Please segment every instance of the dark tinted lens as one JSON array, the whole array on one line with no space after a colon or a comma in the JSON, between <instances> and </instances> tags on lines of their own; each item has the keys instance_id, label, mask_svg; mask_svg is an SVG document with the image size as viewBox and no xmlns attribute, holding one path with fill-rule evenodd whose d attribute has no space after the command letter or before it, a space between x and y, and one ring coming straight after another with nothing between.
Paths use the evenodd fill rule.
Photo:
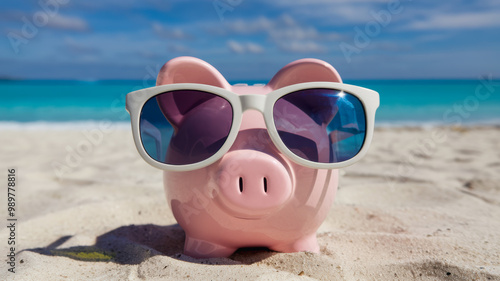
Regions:
<instances>
[{"instance_id":1,"label":"dark tinted lens","mask_svg":"<svg viewBox=\"0 0 500 281\"><path fill-rule=\"evenodd\" d=\"M348 160L355 156L361 149L364 142L366 131L365 111L359 99L351 94L330 89L307 89L285 95L276 102L273 109L273 114L276 127L280 137L288 148L298 156L311 161L323 163L335 163Z\"/></svg>"},{"instance_id":2,"label":"dark tinted lens","mask_svg":"<svg viewBox=\"0 0 500 281\"><path fill-rule=\"evenodd\" d=\"M164 163L175 165L183 165L196 163L207 159L215 154L222 146L226 140L232 124L233 112L230 103L223 98L213 94L199 91L187 90L177 90L179 91L166 92L151 98L146 102L141 112L140 121L140 133L143 145L147 153L155 160Z\"/></svg>"}]
</instances>

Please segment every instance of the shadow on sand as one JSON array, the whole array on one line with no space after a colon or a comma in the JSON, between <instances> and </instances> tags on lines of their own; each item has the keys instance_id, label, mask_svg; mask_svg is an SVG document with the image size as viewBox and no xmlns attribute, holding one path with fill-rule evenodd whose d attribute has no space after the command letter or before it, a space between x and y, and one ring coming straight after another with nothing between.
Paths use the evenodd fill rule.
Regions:
<instances>
[{"instance_id":1,"label":"shadow on sand","mask_svg":"<svg viewBox=\"0 0 500 281\"><path fill-rule=\"evenodd\" d=\"M195 259L182 254L185 237L184 231L178 224L165 226L161 226L150 224L144 225L130 225L117 228L98 237L95 244L91 246L77 246L66 248L58 248L73 236L65 236L58 239L45 247L30 249L25 250L49 256L62 256L81 261L104 262L113 262L121 264L139 264L152 256L161 255L189 262L208 264L251 264L260 261L277 253L264 248L244 248L240 249L228 258L206 259Z\"/></svg>"}]
</instances>

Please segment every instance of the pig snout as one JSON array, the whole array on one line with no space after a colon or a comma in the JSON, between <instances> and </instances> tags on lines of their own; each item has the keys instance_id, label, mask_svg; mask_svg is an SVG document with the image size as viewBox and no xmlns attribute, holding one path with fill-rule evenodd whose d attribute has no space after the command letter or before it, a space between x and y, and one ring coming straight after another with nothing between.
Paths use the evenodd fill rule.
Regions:
<instances>
[{"instance_id":1,"label":"pig snout","mask_svg":"<svg viewBox=\"0 0 500 281\"><path fill-rule=\"evenodd\" d=\"M250 219L254 219L271 214L285 205L286 201L291 197L293 188L292 183L292 177L286 165L272 156L265 153L253 150L238 150L227 153L223 158L220 163L217 182L222 203L230 214L236 217Z\"/></svg>"}]
</instances>

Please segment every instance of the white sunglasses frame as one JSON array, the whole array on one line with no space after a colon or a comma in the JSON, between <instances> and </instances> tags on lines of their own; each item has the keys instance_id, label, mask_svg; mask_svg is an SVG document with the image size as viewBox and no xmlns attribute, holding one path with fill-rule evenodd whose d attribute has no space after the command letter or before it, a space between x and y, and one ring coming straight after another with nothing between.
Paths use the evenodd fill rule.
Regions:
<instances>
[{"instance_id":1,"label":"white sunglasses frame","mask_svg":"<svg viewBox=\"0 0 500 281\"><path fill-rule=\"evenodd\" d=\"M263 114L267 130L274 145L291 160L300 165L311 168L324 169L334 169L343 168L353 164L363 157L367 152L373 136L376 109L379 105L379 95L376 91L353 85L330 82L307 82L284 87L271 92L266 95L239 95L225 89L209 85L192 83L185 83L162 85L143 89L128 93L126 97L126 108L130 115L134 142L139 153L147 163L159 169L171 171L189 171L205 167L219 160L230 149L237 137L242 120L243 112L250 109L257 110ZM196 163L183 165L174 165L163 163L153 159L146 151L142 143L140 132L140 114L145 103L151 98L159 94L177 90L193 90L207 92L221 97L228 101L232 107L233 113L233 120L229 134L223 146L212 156L202 161ZM298 156L288 149L281 139L275 126L273 116L273 108L276 101L284 95L306 89L330 89L344 91L358 98L364 107L365 115L366 132L364 142L359 152L353 157L345 161L334 163L320 163L307 160Z\"/></svg>"}]
</instances>

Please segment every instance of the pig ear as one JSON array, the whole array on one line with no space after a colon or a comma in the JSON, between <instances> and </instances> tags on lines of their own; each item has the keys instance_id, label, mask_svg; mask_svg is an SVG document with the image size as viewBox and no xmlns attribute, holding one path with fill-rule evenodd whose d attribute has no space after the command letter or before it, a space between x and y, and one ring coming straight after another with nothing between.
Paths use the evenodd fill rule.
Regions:
<instances>
[{"instance_id":1,"label":"pig ear","mask_svg":"<svg viewBox=\"0 0 500 281\"><path fill-rule=\"evenodd\" d=\"M222 88L229 89L230 85L220 72L211 65L204 61L193 57L177 57L164 64L157 77L156 85L161 85L179 83L193 83L204 84Z\"/></svg>"},{"instance_id":2,"label":"pig ear","mask_svg":"<svg viewBox=\"0 0 500 281\"><path fill-rule=\"evenodd\" d=\"M220 72L216 70L213 66L202 60L192 57L179 57L171 60L164 64L158 75L156 85L161 85L179 83L191 83L204 84L222 88L229 89L230 85ZM161 95L156 98L163 114L176 129L179 124L187 113L193 108L210 99L210 96L199 94L195 94L191 91L179 91L178 93L169 95Z\"/></svg>"},{"instance_id":3,"label":"pig ear","mask_svg":"<svg viewBox=\"0 0 500 281\"><path fill-rule=\"evenodd\" d=\"M337 71L328 63L324 61L316 59L301 59L288 64L282 68L271 80L267 85L274 90L291 85L300 83L311 82L343 82Z\"/></svg>"}]
</instances>

